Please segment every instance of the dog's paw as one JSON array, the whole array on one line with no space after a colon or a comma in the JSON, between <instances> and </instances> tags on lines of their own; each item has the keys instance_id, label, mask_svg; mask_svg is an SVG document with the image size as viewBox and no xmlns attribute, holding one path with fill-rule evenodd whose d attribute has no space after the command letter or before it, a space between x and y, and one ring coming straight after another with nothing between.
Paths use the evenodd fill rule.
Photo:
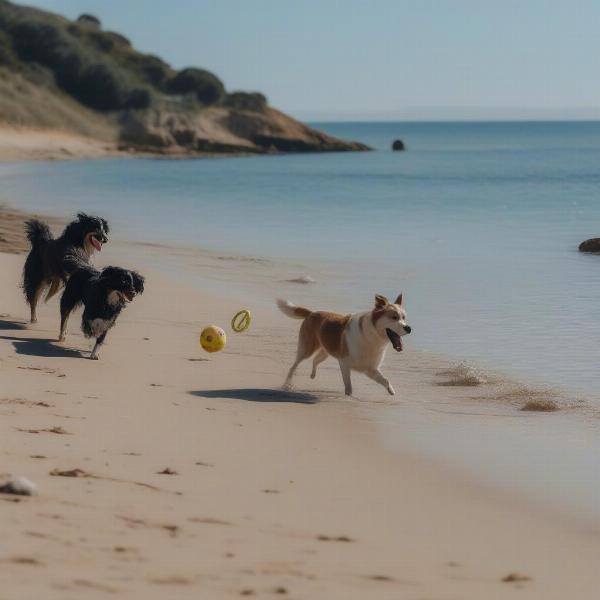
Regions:
<instances>
[{"instance_id":1,"label":"dog's paw","mask_svg":"<svg viewBox=\"0 0 600 600\"><path fill-rule=\"evenodd\" d=\"M63 336L58 337L57 342L62 343L60 342L65 342L66 338L67 337L63 335Z\"/></svg>"},{"instance_id":2,"label":"dog's paw","mask_svg":"<svg viewBox=\"0 0 600 600\"><path fill-rule=\"evenodd\" d=\"M388 385L387 390L390 395L395 395L395 391L393 387L390 385Z\"/></svg>"},{"instance_id":3,"label":"dog's paw","mask_svg":"<svg viewBox=\"0 0 600 600\"><path fill-rule=\"evenodd\" d=\"M98 360L99 358L99 356L97 355L91 354L89 357L90 360Z\"/></svg>"}]
</instances>

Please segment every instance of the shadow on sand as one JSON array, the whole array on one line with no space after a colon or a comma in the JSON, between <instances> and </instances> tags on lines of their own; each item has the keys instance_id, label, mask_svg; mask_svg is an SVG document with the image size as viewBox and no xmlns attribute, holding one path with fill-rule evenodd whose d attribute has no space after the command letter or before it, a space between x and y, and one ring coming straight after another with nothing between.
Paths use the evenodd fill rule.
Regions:
<instances>
[{"instance_id":1,"label":"shadow on sand","mask_svg":"<svg viewBox=\"0 0 600 600\"><path fill-rule=\"evenodd\" d=\"M27 324L23 321L19 321L0 319L0 330L23 330L27 328Z\"/></svg>"},{"instance_id":2,"label":"shadow on sand","mask_svg":"<svg viewBox=\"0 0 600 600\"><path fill-rule=\"evenodd\" d=\"M0 336L0 339L12 341L14 347L17 354L30 356L49 357L63 357L80 358L84 356L80 351L54 344L55 340L51 339L27 338L8 336Z\"/></svg>"},{"instance_id":3,"label":"shadow on sand","mask_svg":"<svg viewBox=\"0 0 600 600\"><path fill-rule=\"evenodd\" d=\"M190 391L190 395L206 398L221 398L241 400L253 402L273 402L310 404L314 404L318 402L318 397L314 394L273 389L251 388L242 388L240 389L229 389L198 391Z\"/></svg>"}]
</instances>

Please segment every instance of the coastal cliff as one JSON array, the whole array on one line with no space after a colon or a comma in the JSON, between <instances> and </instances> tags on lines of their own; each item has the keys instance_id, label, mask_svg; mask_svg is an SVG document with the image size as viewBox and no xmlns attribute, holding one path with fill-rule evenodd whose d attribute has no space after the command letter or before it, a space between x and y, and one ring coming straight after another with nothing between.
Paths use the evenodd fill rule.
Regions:
<instances>
[{"instance_id":1,"label":"coastal cliff","mask_svg":"<svg viewBox=\"0 0 600 600\"><path fill-rule=\"evenodd\" d=\"M11 127L10 131L53 131L94 140L106 149L169 155L189 155L211 153L256 153L355 151L370 150L364 144L337 139L301 123L270 106L265 96L257 92L228 92L218 76L203 69L192 67L177 71L159 57L136 51L126 37L118 33L103 30L100 20L92 15L82 15L75 21L44 11L0 0L0 127Z\"/></svg>"}]
</instances>

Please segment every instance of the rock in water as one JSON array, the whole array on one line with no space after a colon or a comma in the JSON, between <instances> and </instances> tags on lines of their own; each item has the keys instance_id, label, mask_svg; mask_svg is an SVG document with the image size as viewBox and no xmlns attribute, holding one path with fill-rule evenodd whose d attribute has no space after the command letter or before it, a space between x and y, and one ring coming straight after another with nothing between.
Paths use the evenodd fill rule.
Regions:
<instances>
[{"instance_id":1,"label":"rock in water","mask_svg":"<svg viewBox=\"0 0 600 600\"><path fill-rule=\"evenodd\" d=\"M31 496L37 493L37 485L25 477L13 477L0 484L0 493L7 494L27 496Z\"/></svg>"},{"instance_id":2,"label":"rock in water","mask_svg":"<svg viewBox=\"0 0 600 600\"><path fill-rule=\"evenodd\" d=\"M579 252L596 253L600 253L600 238L593 238L586 240L579 245Z\"/></svg>"},{"instance_id":3,"label":"rock in water","mask_svg":"<svg viewBox=\"0 0 600 600\"><path fill-rule=\"evenodd\" d=\"M405 145L403 141L399 139L395 139L392 145L392 150L395 151L404 151L405 149Z\"/></svg>"}]
</instances>

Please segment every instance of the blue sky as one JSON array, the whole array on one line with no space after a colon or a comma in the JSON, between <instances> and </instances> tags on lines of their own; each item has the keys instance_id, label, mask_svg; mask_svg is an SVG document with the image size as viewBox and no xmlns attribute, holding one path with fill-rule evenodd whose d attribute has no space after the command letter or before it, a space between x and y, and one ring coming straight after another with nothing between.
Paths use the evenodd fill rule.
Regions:
<instances>
[{"instance_id":1,"label":"blue sky","mask_svg":"<svg viewBox=\"0 0 600 600\"><path fill-rule=\"evenodd\" d=\"M600 118L600 1L596 0L319 0L35 0L29 3L73 18L85 11L100 17L105 27L126 34L139 49L160 55L178 68L193 65L210 69L223 79L228 89L263 90L272 104L303 119L320 120L371 119L572 118Z\"/></svg>"}]
</instances>

